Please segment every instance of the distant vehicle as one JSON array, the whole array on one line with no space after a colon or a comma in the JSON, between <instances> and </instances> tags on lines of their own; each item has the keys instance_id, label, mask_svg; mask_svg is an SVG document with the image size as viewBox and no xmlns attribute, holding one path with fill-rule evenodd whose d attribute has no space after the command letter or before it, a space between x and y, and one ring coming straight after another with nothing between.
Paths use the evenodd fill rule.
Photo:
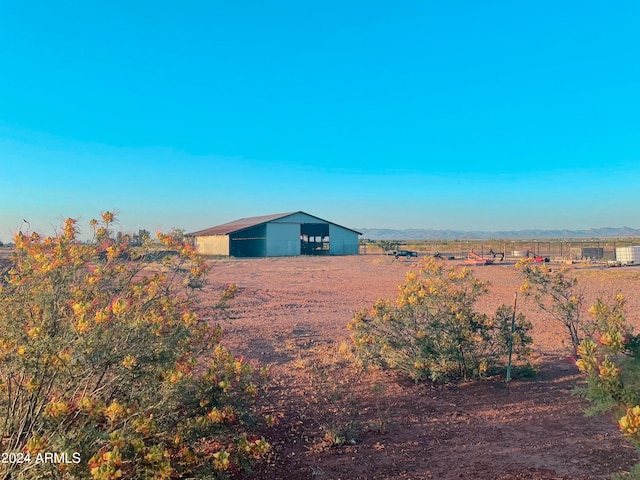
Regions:
<instances>
[{"instance_id":1,"label":"distant vehicle","mask_svg":"<svg viewBox=\"0 0 640 480\"><path fill-rule=\"evenodd\" d=\"M400 257L405 257L409 259L412 257L416 257L418 256L417 252L408 250L391 250L384 253L387 255L391 255L395 257L396 259Z\"/></svg>"}]
</instances>

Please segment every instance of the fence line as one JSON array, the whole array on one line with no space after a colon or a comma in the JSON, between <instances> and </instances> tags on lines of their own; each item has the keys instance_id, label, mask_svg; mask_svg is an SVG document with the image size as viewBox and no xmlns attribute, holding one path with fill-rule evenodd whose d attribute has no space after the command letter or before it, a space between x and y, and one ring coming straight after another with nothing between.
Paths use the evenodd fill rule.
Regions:
<instances>
[{"instance_id":1,"label":"fence line","mask_svg":"<svg viewBox=\"0 0 640 480\"><path fill-rule=\"evenodd\" d=\"M412 241L398 242L398 248L417 251L421 255L433 255L437 253L444 257L454 257L458 259L465 259L471 250L482 256L489 255L491 251L503 254L505 259L516 260L528 254L545 257L549 257L553 261L576 261L587 260L604 262L616 259L616 248L640 245L640 239L577 240L516 240L494 241L474 240L436 241ZM361 243L360 254L380 254L385 252L374 242Z\"/></svg>"}]
</instances>

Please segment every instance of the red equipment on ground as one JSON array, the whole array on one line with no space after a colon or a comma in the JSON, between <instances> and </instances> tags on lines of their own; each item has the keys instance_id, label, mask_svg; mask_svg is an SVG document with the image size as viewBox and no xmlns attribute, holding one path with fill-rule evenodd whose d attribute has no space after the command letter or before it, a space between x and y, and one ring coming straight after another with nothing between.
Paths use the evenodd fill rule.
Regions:
<instances>
[{"instance_id":1,"label":"red equipment on ground","mask_svg":"<svg viewBox=\"0 0 640 480\"><path fill-rule=\"evenodd\" d=\"M494 258L485 258L479 255L472 250L468 253L468 257L465 261L466 264L481 265L489 265L494 263Z\"/></svg>"}]
</instances>

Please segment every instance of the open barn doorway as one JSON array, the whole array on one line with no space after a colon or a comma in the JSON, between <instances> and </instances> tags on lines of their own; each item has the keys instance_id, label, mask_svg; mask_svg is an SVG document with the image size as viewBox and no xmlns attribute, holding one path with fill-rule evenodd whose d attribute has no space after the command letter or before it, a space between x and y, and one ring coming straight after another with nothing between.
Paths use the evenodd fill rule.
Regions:
<instances>
[{"instance_id":1,"label":"open barn doorway","mask_svg":"<svg viewBox=\"0 0 640 480\"><path fill-rule=\"evenodd\" d=\"M329 255L330 249L329 224L321 223L302 223L300 236L301 246L301 254L306 255Z\"/></svg>"},{"instance_id":2,"label":"open barn doorway","mask_svg":"<svg viewBox=\"0 0 640 480\"><path fill-rule=\"evenodd\" d=\"M266 256L266 225L262 224L254 227L248 228L235 232L230 235L230 255L236 257L262 257Z\"/></svg>"}]
</instances>

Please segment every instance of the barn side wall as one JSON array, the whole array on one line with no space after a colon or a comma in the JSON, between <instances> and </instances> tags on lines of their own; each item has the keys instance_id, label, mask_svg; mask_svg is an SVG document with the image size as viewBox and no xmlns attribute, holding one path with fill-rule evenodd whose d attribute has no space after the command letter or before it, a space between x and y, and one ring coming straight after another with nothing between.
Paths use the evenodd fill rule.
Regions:
<instances>
[{"instance_id":1,"label":"barn side wall","mask_svg":"<svg viewBox=\"0 0 640 480\"><path fill-rule=\"evenodd\" d=\"M357 233L329 223L330 249L330 255L354 255L358 254L359 248L358 235Z\"/></svg>"},{"instance_id":2,"label":"barn side wall","mask_svg":"<svg viewBox=\"0 0 640 480\"><path fill-rule=\"evenodd\" d=\"M229 236L225 235L212 235L210 236L199 236L195 237L195 246L198 253L204 255L220 255L229 256Z\"/></svg>"},{"instance_id":3,"label":"barn side wall","mask_svg":"<svg viewBox=\"0 0 640 480\"><path fill-rule=\"evenodd\" d=\"M267 256L295 256L300 255L300 223L283 223L269 222L267 225Z\"/></svg>"}]
</instances>

